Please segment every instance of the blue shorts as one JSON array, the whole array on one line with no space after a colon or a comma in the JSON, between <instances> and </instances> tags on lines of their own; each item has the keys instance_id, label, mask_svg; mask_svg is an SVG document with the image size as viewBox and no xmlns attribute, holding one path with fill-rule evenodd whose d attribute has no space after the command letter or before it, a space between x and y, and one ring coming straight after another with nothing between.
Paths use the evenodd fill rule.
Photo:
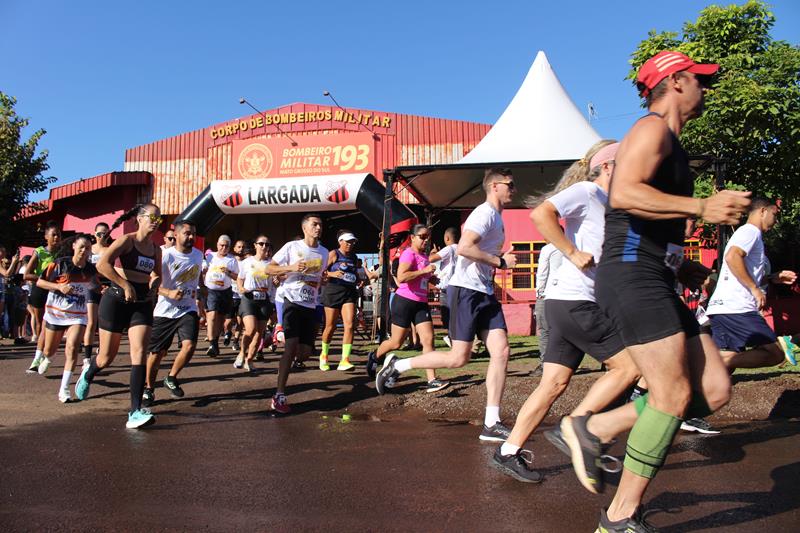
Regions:
<instances>
[{"instance_id":1,"label":"blue shorts","mask_svg":"<svg viewBox=\"0 0 800 533\"><path fill-rule=\"evenodd\" d=\"M507 330L502 307L495 297L479 291L450 285L447 290L448 306L450 308L449 337L453 340L472 342L478 333L495 329Z\"/></svg>"},{"instance_id":2,"label":"blue shorts","mask_svg":"<svg viewBox=\"0 0 800 533\"><path fill-rule=\"evenodd\" d=\"M757 347L777 342L777 336L758 312L753 311L744 313L732 314L722 314L710 315L712 338L721 351L743 352L747 347Z\"/></svg>"}]
</instances>

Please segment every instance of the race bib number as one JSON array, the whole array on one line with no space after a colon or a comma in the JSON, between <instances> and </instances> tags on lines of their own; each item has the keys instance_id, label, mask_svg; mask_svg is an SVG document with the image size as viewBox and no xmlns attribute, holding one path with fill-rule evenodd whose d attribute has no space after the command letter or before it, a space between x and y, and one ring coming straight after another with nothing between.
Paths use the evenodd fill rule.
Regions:
<instances>
[{"instance_id":1,"label":"race bib number","mask_svg":"<svg viewBox=\"0 0 800 533\"><path fill-rule=\"evenodd\" d=\"M705 309L701 306L699 306L696 311L695 315L698 322L701 326L706 324L709 322L709 318L706 313Z\"/></svg>"},{"instance_id":2,"label":"race bib number","mask_svg":"<svg viewBox=\"0 0 800 533\"><path fill-rule=\"evenodd\" d=\"M682 246L671 243L667 243L667 248L664 261L665 265L676 275L683 261L684 249Z\"/></svg>"},{"instance_id":3,"label":"race bib number","mask_svg":"<svg viewBox=\"0 0 800 533\"><path fill-rule=\"evenodd\" d=\"M212 281L217 282L223 282L225 278L225 272L215 271L211 273L210 277Z\"/></svg>"},{"instance_id":4,"label":"race bib number","mask_svg":"<svg viewBox=\"0 0 800 533\"><path fill-rule=\"evenodd\" d=\"M301 288L300 293L301 301L309 303L315 302L316 298L316 290L312 287L308 285L305 285Z\"/></svg>"},{"instance_id":5,"label":"race bib number","mask_svg":"<svg viewBox=\"0 0 800 533\"><path fill-rule=\"evenodd\" d=\"M101 254L92 254L90 260L91 263L93 264L97 264L101 256L99 255Z\"/></svg>"},{"instance_id":6,"label":"race bib number","mask_svg":"<svg viewBox=\"0 0 800 533\"><path fill-rule=\"evenodd\" d=\"M258 300L260 301L265 300L267 296L266 292L260 291L254 291L251 293L254 300Z\"/></svg>"},{"instance_id":7,"label":"race bib number","mask_svg":"<svg viewBox=\"0 0 800 533\"><path fill-rule=\"evenodd\" d=\"M153 258L139 256L137 264L136 269L145 272L151 272L154 270L155 262Z\"/></svg>"},{"instance_id":8,"label":"race bib number","mask_svg":"<svg viewBox=\"0 0 800 533\"><path fill-rule=\"evenodd\" d=\"M342 280L349 283L355 283L356 281L356 276L354 273L348 272L343 272Z\"/></svg>"}]
</instances>

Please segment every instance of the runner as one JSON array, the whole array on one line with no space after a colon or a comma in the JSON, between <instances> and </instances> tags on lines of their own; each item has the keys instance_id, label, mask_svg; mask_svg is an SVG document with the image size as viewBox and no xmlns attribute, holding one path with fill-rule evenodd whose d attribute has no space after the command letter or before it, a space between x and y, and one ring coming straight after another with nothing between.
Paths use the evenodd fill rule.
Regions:
<instances>
[{"instance_id":1,"label":"runner","mask_svg":"<svg viewBox=\"0 0 800 533\"><path fill-rule=\"evenodd\" d=\"M276 392L272 399L271 406L277 414L288 414L291 410L285 395L286 383L294 359L305 360L312 353L315 342L315 308L323 273L327 268L327 264L329 251L318 243L322 232L322 221L319 215L311 213L305 215L302 220L303 239L291 241L283 246L275 255L267 268L267 273L273 276L288 275L283 283L284 291L284 304L282 322L285 341L283 354L280 361Z\"/></svg>"},{"instance_id":2,"label":"runner","mask_svg":"<svg viewBox=\"0 0 800 533\"><path fill-rule=\"evenodd\" d=\"M194 224L179 220L174 225L175 245L166 249L162 253L161 269L163 280L158 290L158 299L153 314L154 318L152 332L148 350L147 375L142 400L143 407L150 407L155 399L154 390L160 363L169 349L177 332L180 349L163 384L173 398L181 398L185 395L178 380L178 374L188 364L195 352L199 330L199 283L203 260L202 253L193 247L196 231Z\"/></svg>"},{"instance_id":3,"label":"runner","mask_svg":"<svg viewBox=\"0 0 800 533\"><path fill-rule=\"evenodd\" d=\"M505 236L501 214L504 207L510 204L514 193L514 181L510 169L490 168L485 173L483 187L486 194L486 202L477 207L466 219L458 246L458 260L448 288L449 307L456 312L451 317L449 327L452 349L448 352L431 352L409 359L398 360L393 354L388 355L383 367L376 377L376 390L382 395L387 381L412 368L461 368L469 362L476 333L480 336L489 351L490 361L486 376L487 402L483 428L479 438L485 441L505 442L510 430L501 423L500 405L504 389L509 352L507 329L501 305L494 296L494 269L513 269L517 261L511 250L501 254Z\"/></svg>"},{"instance_id":4,"label":"runner","mask_svg":"<svg viewBox=\"0 0 800 533\"><path fill-rule=\"evenodd\" d=\"M760 313L766 305L766 294L761 288L762 282L791 285L798 279L795 272L786 270L770 274L766 271L767 261L764 248L763 233L769 231L776 223L779 210L775 203L763 198L753 198L747 221L734 232L726 246L721 270L717 284L705 312L710 318L712 337L719 348L724 362L730 371L739 368L757 368L777 365L785 360L794 365L796 361L790 348L779 343L777 337ZM754 347L748 351L745 347Z\"/></svg>"},{"instance_id":5,"label":"runner","mask_svg":"<svg viewBox=\"0 0 800 533\"><path fill-rule=\"evenodd\" d=\"M162 220L158 206L149 203L137 205L117 219L111 227L112 231L128 219L136 217L138 228L136 232L125 234L114 242L101 257L97 265L98 272L110 280L111 284L102 296L99 311L99 353L91 359L89 366L84 368L75 387L75 395L81 401L88 397L90 385L98 373L112 363L118 352L123 330L127 328L130 347L130 396L131 404L126 427L132 430L154 423L155 418L149 409L140 407L146 378L145 351L149 343L153 321L153 296L157 293L161 278L161 249L153 242L152 237Z\"/></svg>"},{"instance_id":6,"label":"runner","mask_svg":"<svg viewBox=\"0 0 800 533\"><path fill-rule=\"evenodd\" d=\"M367 364L368 370L373 375L380 361L388 353L390 358L395 357L390 351L399 349L411 330L412 323L416 325L424 353L434 352L434 333L428 298L428 281L434 279L435 266L431 264L425 250L432 233L424 224L416 224L411 231L411 245L402 252L399 258L397 277L399 284L391 303L390 321L391 325L390 337L379 345L376 352L369 352ZM434 369L426 369L427 383L426 392L436 392L449 386L449 382L437 379Z\"/></svg>"},{"instance_id":7,"label":"runner","mask_svg":"<svg viewBox=\"0 0 800 533\"><path fill-rule=\"evenodd\" d=\"M171 227L164 235L164 244L161 245L162 253L167 250L175 246L176 240L175 230Z\"/></svg>"},{"instance_id":8,"label":"runner","mask_svg":"<svg viewBox=\"0 0 800 533\"><path fill-rule=\"evenodd\" d=\"M437 275L438 281L440 309L442 325L445 330L445 334L443 338L444 343L451 348L451 340L447 334L447 330L450 320L450 311L447 301L447 287L454 271L457 260L457 246L459 238L459 230L455 227L448 227L444 233L444 247L429 256L430 262L440 262Z\"/></svg>"},{"instance_id":9,"label":"runner","mask_svg":"<svg viewBox=\"0 0 800 533\"><path fill-rule=\"evenodd\" d=\"M84 366L89 364L94 346L94 337L97 329L98 309L101 296L105 286L108 284L108 280L98 275L99 283L93 290L88 293L87 313L87 322L81 348L83 356L83 362ZM108 224L101 222L95 225L94 231L95 241L91 247L90 263L96 266L101 256L108 248L110 240L110 230Z\"/></svg>"},{"instance_id":10,"label":"runner","mask_svg":"<svg viewBox=\"0 0 800 533\"><path fill-rule=\"evenodd\" d=\"M546 351L549 340L549 328L545 312L545 303L547 288L552 285L556 278L556 274L563 261L563 255L553 244L548 242L540 251L537 261L536 276L535 282L536 286L536 298L534 310L538 340L538 349L540 356L539 365L531 372L531 376L541 376L543 372L543 365L542 361L543 355Z\"/></svg>"},{"instance_id":11,"label":"runner","mask_svg":"<svg viewBox=\"0 0 800 533\"><path fill-rule=\"evenodd\" d=\"M7 277L9 285L12 278L16 273L20 257L18 249L12 259L8 262L8 266L0 265L0 318L2 318L4 311L7 311L9 318L9 326L10 334L14 339L16 345L19 338L11 325L14 324L13 315L16 311L15 306L13 301L9 302L8 309L6 307ZM0 243L0 262L7 262L6 253L6 248Z\"/></svg>"},{"instance_id":12,"label":"runner","mask_svg":"<svg viewBox=\"0 0 800 533\"><path fill-rule=\"evenodd\" d=\"M232 286L238 276L238 263L237 258L229 254L231 239L226 235L221 235L217 242L217 252L208 258L204 282L207 291L206 316L207 333L210 344L205 354L212 357L220 355L219 346L219 338L223 329L224 322L230 312L233 303Z\"/></svg>"},{"instance_id":13,"label":"runner","mask_svg":"<svg viewBox=\"0 0 800 533\"><path fill-rule=\"evenodd\" d=\"M323 371L330 370L328 359L330 344L340 316L343 322L342 355L336 370L347 371L355 368L349 359L352 349L356 311L356 304L358 300L356 263L357 257L354 251L358 239L351 231L342 229L338 232L337 237L339 248L330 252L328 258L327 283L322 291L322 302L324 306L325 326L322 334L321 351L319 359L319 369Z\"/></svg>"},{"instance_id":14,"label":"runner","mask_svg":"<svg viewBox=\"0 0 800 533\"><path fill-rule=\"evenodd\" d=\"M238 353L240 350L239 342L243 327L239 309L241 301L241 293L239 292L238 283L232 283L232 304L230 312L226 316L225 327L225 334L223 340L223 345L226 346L232 345L232 350ZM236 258L239 271L241 273L241 263L245 258L246 242L243 240L236 240L232 250L232 255Z\"/></svg>"},{"instance_id":15,"label":"runner","mask_svg":"<svg viewBox=\"0 0 800 533\"><path fill-rule=\"evenodd\" d=\"M646 380L650 393L624 406L601 414L565 417L560 428L571 452L573 465L581 483L594 494L604 489L600 457L604 446L619 432L631 428L622 477L616 494L609 508L601 512L599 531L651 531L643 519L640 505L646 488L663 463L683 417L706 416L726 403L730 395L730 377L711 338L699 333L698 322L674 291L676 276L691 287L694 274L708 270L682 258L685 218L695 216L709 223L734 224L749 203L748 192L722 191L707 199L692 198L693 182L686 153L677 138L687 121L701 115L704 93L718 64L698 65L682 53L663 51L647 61L638 72L638 86L651 112L634 125L620 145L609 195L610 208L606 216L605 239L596 277L596 302L616 324L626 348Z\"/></svg>"},{"instance_id":16,"label":"runner","mask_svg":"<svg viewBox=\"0 0 800 533\"><path fill-rule=\"evenodd\" d=\"M272 304L269 298L269 288L271 280L267 269L271 252L271 243L266 235L260 234L255 241L255 254L242 261L240 275L237 279L238 288L242 296L239 312L242 318L244 329L241 345L241 349L233 366L238 369L244 368L248 373L254 370L254 359L261 343L266 327L267 321L272 313Z\"/></svg>"},{"instance_id":17,"label":"runner","mask_svg":"<svg viewBox=\"0 0 800 533\"><path fill-rule=\"evenodd\" d=\"M49 264L37 281L37 286L48 292L44 321L44 355L38 367L38 373L43 376L47 371L63 337L66 333L65 356L65 364L57 400L65 404L71 400L69 385L79 354L79 347L88 319L88 302L90 293L96 290L99 283L94 265L89 262L92 241L89 235L79 234L72 238L66 240L55 255L59 258ZM61 257L61 250L65 253L71 249L71 256Z\"/></svg>"},{"instance_id":18,"label":"runner","mask_svg":"<svg viewBox=\"0 0 800 533\"><path fill-rule=\"evenodd\" d=\"M61 239L61 230L55 222L51 221L46 224L44 232L44 238L47 244L36 248L26 266L24 280L30 282L29 306L32 310L32 329L37 345L33 360L27 371L29 373L36 373L43 354L44 345L43 324L43 319L47 297L47 291L37 286L37 281L48 265L55 261L53 255Z\"/></svg>"},{"instance_id":19,"label":"runner","mask_svg":"<svg viewBox=\"0 0 800 533\"><path fill-rule=\"evenodd\" d=\"M609 369L598 379L597 384L571 414L577 416L601 410L625 392L640 376L613 324L603 313L595 302L594 280L597 263L600 259L603 241L608 188L619 143L612 141L602 141L595 144L584 157L567 170L552 194L531 212L531 217L542 236L554 245L565 258L558 270L549 274L553 279L545 295L545 311L551 335L542 359L543 372L540 383L522 406L510 436L494 453L491 465L522 482L540 482L544 477L531 467L522 447L546 416L554 402L562 395L583 358L588 353ZM550 437L560 444L560 435L556 433ZM566 222L564 230L559 224L560 218Z\"/></svg>"}]
</instances>

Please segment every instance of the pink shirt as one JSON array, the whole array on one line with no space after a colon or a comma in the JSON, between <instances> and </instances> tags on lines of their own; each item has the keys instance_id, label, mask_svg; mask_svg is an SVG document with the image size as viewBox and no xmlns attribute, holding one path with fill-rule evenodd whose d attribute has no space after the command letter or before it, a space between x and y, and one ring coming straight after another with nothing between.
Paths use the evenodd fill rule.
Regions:
<instances>
[{"instance_id":1,"label":"pink shirt","mask_svg":"<svg viewBox=\"0 0 800 533\"><path fill-rule=\"evenodd\" d=\"M396 294L408 299L419 302L428 302L428 280L431 276L429 273L404 283L400 283L396 291ZM410 265L409 271L419 271L427 267L430 263L427 257L414 251L413 248L410 247L403 251L399 259L399 263L405 263Z\"/></svg>"}]
</instances>

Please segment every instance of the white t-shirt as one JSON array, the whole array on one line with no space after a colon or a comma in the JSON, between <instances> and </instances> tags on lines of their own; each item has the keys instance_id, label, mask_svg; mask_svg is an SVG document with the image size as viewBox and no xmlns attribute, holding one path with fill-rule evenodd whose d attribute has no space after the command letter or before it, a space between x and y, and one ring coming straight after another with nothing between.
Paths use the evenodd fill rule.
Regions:
<instances>
[{"instance_id":1,"label":"white t-shirt","mask_svg":"<svg viewBox=\"0 0 800 533\"><path fill-rule=\"evenodd\" d=\"M593 255L595 264L599 263L604 239L605 209L608 199L607 193L599 186L593 182L584 181L575 184L546 200L555 206L561 218L565 220L565 235L579 250ZM546 290L545 299L577 301L595 301L594 289L596 266L582 271L565 257L558 270L550 275L556 276Z\"/></svg>"},{"instance_id":2,"label":"white t-shirt","mask_svg":"<svg viewBox=\"0 0 800 533\"><path fill-rule=\"evenodd\" d=\"M232 280L231 285L233 297L235 299L241 299L241 295L238 287L238 283ZM237 278L239 275L244 276L242 266L244 260L240 260L239 261L237 257L237 263L238 273Z\"/></svg>"},{"instance_id":3,"label":"white t-shirt","mask_svg":"<svg viewBox=\"0 0 800 533\"><path fill-rule=\"evenodd\" d=\"M202 253L194 247L190 253L184 254L173 246L162 251L162 278L161 287L169 290L181 289L183 294L181 299L173 299L159 294L153 314L155 317L178 318L190 312L198 312L197 299L203 260Z\"/></svg>"},{"instance_id":4,"label":"white t-shirt","mask_svg":"<svg viewBox=\"0 0 800 533\"><path fill-rule=\"evenodd\" d=\"M736 314L759 310L755 299L747 288L733 275L727 262L723 257L723 262L716 287L707 307L706 314L710 315L721 314ZM761 231L753 224L744 224L734 232L725 248L725 256L733 245L745 251L744 263L747 272L755 283L759 286L766 271L766 259Z\"/></svg>"},{"instance_id":5,"label":"white t-shirt","mask_svg":"<svg viewBox=\"0 0 800 533\"><path fill-rule=\"evenodd\" d=\"M537 298L544 299L547 288L551 286L556 278L556 274L563 260L563 255L551 242L540 249L537 265L536 274L536 282Z\"/></svg>"},{"instance_id":6,"label":"white t-shirt","mask_svg":"<svg viewBox=\"0 0 800 533\"><path fill-rule=\"evenodd\" d=\"M225 290L231 287L232 281L231 274L238 274L239 270L238 260L234 256L230 255L222 257L215 253L211 256L207 262L207 269L204 281L206 287L212 290Z\"/></svg>"},{"instance_id":7,"label":"white t-shirt","mask_svg":"<svg viewBox=\"0 0 800 533\"><path fill-rule=\"evenodd\" d=\"M482 236L477 247L482 251L496 256L500 255L505 238L504 227L501 214L488 203L484 203L474 209L465 222L463 227L463 231L470 230ZM475 262L459 255L449 285L471 289L490 295L494 295L494 267L486 264Z\"/></svg>"},{"instance_id":8,"label":"white t-shirt","mask_svg":"<svg viewBox=\"0 0 800 533\"><path fill-rule=\"evenodd\" d=\"M283 291L284 299L295 304L310 308L316 308L322 275L327 268L329 250L320 245L314 248L307 246L303 240L297 240L286 243L271 259L280 266L288 266L304 259L306 263L306 272L290 272L283 283Z\"/></svg>"},{"instance_id":9,"label":"white t-shirt","mask_svg":"<svg viewBox=\"0 0 800 533\"><path fill-rule=\"evenodd\" d=\"M439 280L438 288L442 290L446 289L453 274L455 268L457 257L457 244L451 244L441 249L438 253L441 259L436 274Z\"/></svg>"},{"instance_id":10,"label":"white t-shirt","mask_svg":"<svg viewBox=\"0 0 800 533\"><path fill-rule=\"evenodd\" d=\"M243 277L242 282L246 293L248 292L257 291L267 297L271 284L270 276L267 274L266 269L270 262L269 257L259 261L254 255L247 258L240 263L240 272Z\"/></svg>"}]
</instances>

